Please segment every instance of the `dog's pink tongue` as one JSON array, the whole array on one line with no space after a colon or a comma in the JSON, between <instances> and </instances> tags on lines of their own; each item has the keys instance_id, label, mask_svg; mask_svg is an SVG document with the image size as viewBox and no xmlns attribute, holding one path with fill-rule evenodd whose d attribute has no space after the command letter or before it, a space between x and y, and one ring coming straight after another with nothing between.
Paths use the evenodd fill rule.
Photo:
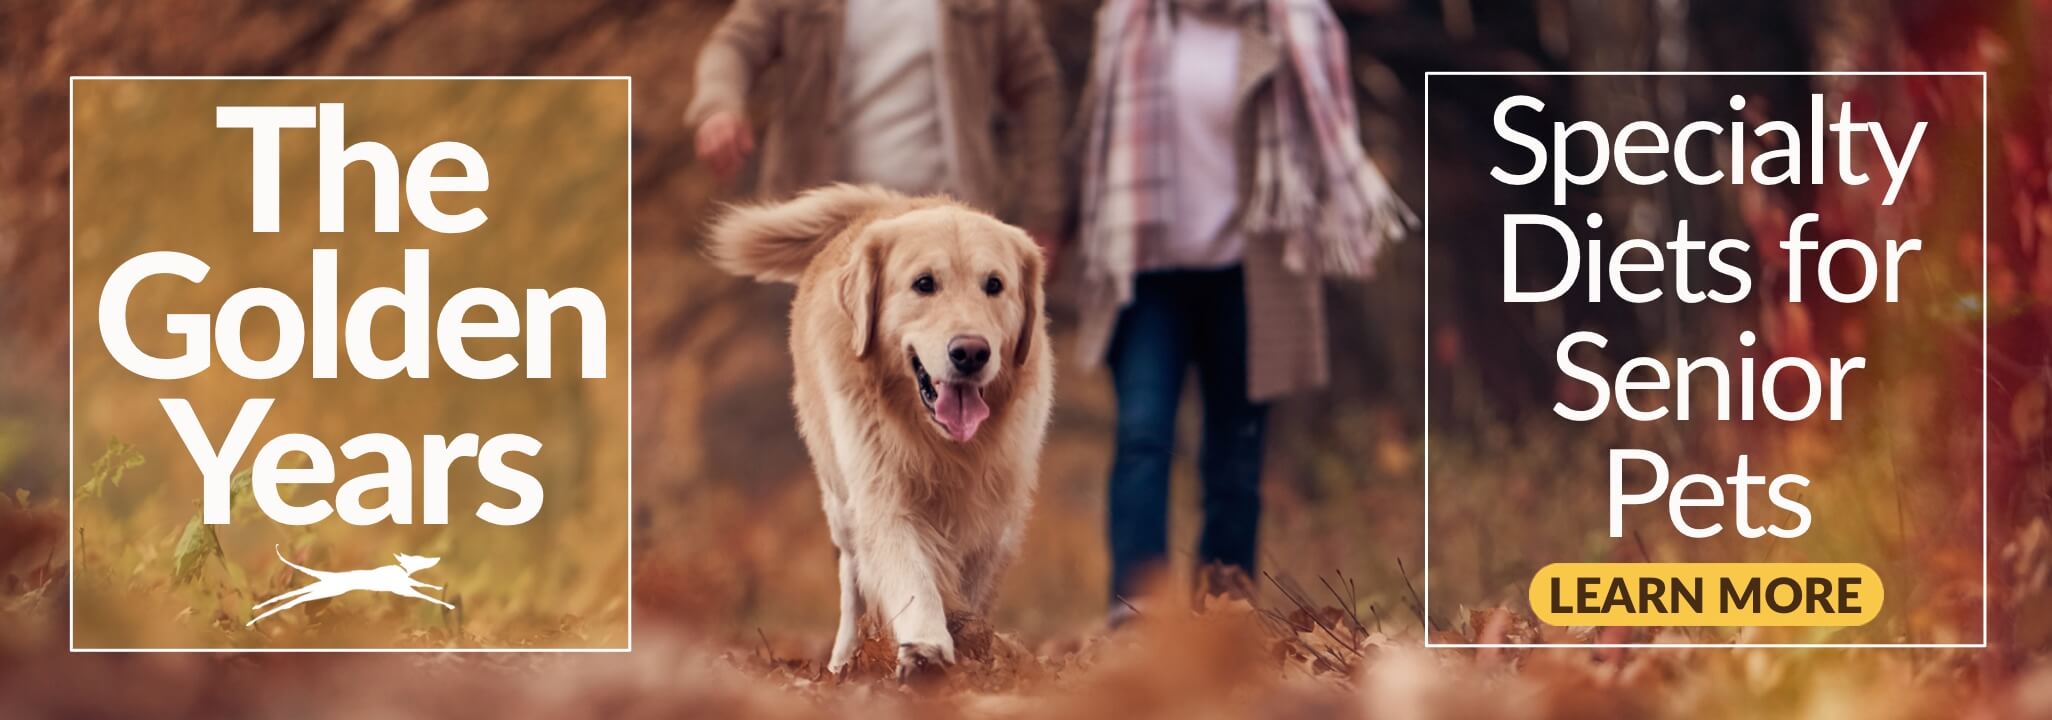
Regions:
<instances>
[{"instance_id":1,"label":"dog's pink tongue","mask_svg":"<svg viewBox=\"0 0 2052 720\"><path fill-rule=\"evenodd\" d=\"M989 415L989 409L984 400L980 386L963 383L940 383L937 388L938 394L933 413L953 440L965 442L972 438L980 425Z\"/></svg>"}]
</instances>

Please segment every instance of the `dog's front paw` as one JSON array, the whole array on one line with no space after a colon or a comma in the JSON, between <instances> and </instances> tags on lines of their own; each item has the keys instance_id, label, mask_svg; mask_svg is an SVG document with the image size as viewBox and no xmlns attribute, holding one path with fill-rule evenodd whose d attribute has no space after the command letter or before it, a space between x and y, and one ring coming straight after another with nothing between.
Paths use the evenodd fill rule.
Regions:
<instances>
[{"instance_id":1,"label":"dog's front paw","mask_svg":"<svg viewBox=\"0 0 2052 720\"><path fill-rule=\"evenodd\" d=\"M901 683L912 684L935 680L946 675L944 666L955 662L953 642L949 639L938 643L924 643L916 642L900 644L898 651L897 678Z\"/></svg>"}]
</instances>

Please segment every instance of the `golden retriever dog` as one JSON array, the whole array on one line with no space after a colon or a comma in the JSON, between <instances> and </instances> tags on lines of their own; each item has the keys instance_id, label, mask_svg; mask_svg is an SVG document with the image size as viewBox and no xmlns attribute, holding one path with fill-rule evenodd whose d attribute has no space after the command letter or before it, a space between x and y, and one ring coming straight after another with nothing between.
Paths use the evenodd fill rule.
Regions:
<instances>
[{"instance_id":1,"label":"golden retriever dog","mask_svg":"<svg viewBox=\"0 0 2052 720\"><path fill-rule=\"evenodd\" d=\"M1044 320L1042 252L1023 231L943 197L906 197L874 186L836 185L809 191L787 202L733 207L715 222L709 241L713 261L730 272L767 281L796 283L788 343L795 370L794 400L798 424L816 469L831 537L838 554L840 618L827 669L846 676L857 644L857 620L872 610L885 621L897 644L899 677L956 660L946 620L948 611L987 612L1001 574L1017 554L1037 483L1038 461L1051 408L1053 369Z\"/></svg>"}]
</instances>

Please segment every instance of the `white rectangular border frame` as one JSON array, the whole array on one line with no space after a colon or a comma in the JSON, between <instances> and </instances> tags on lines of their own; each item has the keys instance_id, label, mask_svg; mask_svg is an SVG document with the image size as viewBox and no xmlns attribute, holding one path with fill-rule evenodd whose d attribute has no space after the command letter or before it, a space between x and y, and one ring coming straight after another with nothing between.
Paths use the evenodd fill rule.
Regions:
<instances>
[{"instance_id":1,"label":"white rectangular border frame","mask_svg":"<svg viewBox=\"0 0 2052 720\"><path fill-rule=\"evenodd\" d=\"M634 503L633 480L633 182L633 96L631 75L575 76L326 75L322 76L114 76L69 76L67 88L67 394L67 632L68 651L76 653L630 653L633 648ZM626 292L627 296L626 381L628 386L626 519L627 523L626 642L623 647L563 648L78 648L75 640L75 486L76 482L75 391L75 209L73 196L75 148L75 87L81 81L211 81L215 80L330 81L504 80L511 81L618 81L626 83L626 123L627 263Z\"/></svg>"},{"instance_id":2,"label":"white rectangular border frame","mask_svg":"<svg viewBox=\"0 0 2052 720\"><path fill-rule=\"evenodd\" d=\"M1433 643L1429 623L1431 606L1430 419L1432 353L1430 341L1424 347L1423 455L1424 509L1423 609L1427 620L1424 646L1431 649L1606 648L1692 649L1781 648L1851 649L1986 649L1989 643L1988 552L1988 377L1987 292L1988 74L1984 71L1581 71L1426 71L1424 103L1424 203L1423 220L1424 264L1423 331L1429 340L1431 283L1430 268L1430 139L1431 79L1436 76L1726 76L1866 76L1891 77L1942 76L1978 77L1981 82L1981 213L1980 217L1981 267L1981 490L1981 641L1973 643L1689 643Z\"/></svg>"}]
</instances>

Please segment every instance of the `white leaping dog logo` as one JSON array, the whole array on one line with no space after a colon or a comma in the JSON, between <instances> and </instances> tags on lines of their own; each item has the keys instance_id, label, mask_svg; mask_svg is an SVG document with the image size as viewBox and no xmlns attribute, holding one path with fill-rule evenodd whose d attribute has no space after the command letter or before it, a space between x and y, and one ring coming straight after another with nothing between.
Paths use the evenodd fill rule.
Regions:
<instances>
[{"instance_id":1,"label":"white leaping dog logo","mask_svg":"<svg viewBox=\"0 0 2052 720\"><path fill-rule=\"evenodd\" d=\"M454 605L419 592L418 588L440 591L442 587L421 582L411 577L412 573L430 568L439 562L439 558L395 554L396 564L365 570L331 572L315 570L298 565L283 557L282 550L274 545L274 551L285 564L316 579L314 583L289 591L255 605L252 611L285 600L291 600L252 619L246 626L253 626L256 622L276 613L307 602L332 598L357 590L379 591L429 601L454 610Z\"/></svg>"}]
</instances>

